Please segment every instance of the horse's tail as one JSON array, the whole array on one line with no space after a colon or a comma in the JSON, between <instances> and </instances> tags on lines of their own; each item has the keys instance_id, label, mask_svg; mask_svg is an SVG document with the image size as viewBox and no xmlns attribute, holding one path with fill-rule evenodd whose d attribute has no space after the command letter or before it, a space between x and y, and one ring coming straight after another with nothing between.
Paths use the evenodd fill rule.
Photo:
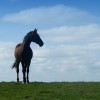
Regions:
<instances>
[{"instance_id":1,"label":"horse's tail","mask_svg":"<svg viewBox=\"0 0 100 100\"><path fill-rule=\"evenodd\" d=\"M15 61L12 66L12 69L17 67L17 61Z\"/></svg>"}]
</instances>

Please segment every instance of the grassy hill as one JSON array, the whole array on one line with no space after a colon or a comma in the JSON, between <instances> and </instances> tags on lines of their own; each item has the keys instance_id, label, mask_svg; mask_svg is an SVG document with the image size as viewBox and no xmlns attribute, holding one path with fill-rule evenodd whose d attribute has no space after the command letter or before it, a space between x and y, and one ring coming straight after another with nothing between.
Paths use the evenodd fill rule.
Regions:
<instances>
[{"instance_id":1,"label":"grassy hill","mask_svg":"<svg viewBox=\"0 0 100 100\"><path fill-rule=\"evenodd\" d=\"M0 100L100 100L100 82L53 82L49 83L41 82L33 82L29 84L25 84L13 82L1 82L0 85Z\"/></svg>"}]
</instances>

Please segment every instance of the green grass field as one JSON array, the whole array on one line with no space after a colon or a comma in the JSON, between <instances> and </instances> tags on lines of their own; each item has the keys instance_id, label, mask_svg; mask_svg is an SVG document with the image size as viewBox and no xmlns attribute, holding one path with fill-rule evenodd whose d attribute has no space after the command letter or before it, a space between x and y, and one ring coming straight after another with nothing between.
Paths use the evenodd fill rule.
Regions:
<instances>
[{"instance_id":1,"label":"green grass field","mask_svg":"<svg viewBox=\"0 0 100 100\"><path fill-rule=\"evenodd\" d=\"M49 83L41 82L33 82L29 84L25 84L13 82L1 82L0 85L0 100L100 100L100 82L53 82Z\"/></svg>"}]
</instances>

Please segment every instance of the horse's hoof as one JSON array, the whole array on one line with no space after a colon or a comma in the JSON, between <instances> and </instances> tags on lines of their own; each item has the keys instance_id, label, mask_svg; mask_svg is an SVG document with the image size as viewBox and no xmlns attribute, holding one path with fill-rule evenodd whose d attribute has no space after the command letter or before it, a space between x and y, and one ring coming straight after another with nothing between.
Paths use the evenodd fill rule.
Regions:
<instances>
[{"instance_id":1,"label":"horse's hoof","mask_svg":"<svg viewBox=\"0 0 100 100\"><path fill-rule=\"evenodd\" d=\"M27 81L27 84L29 84L29 81Z\"/></svg>"},{"instance_id":2,"label":"horse's hoof","mask_svg":"<svg viewBox=\"0 0 100 100\"><path fill-rule=\"evenodd\" d=\"M19 82L19 80L16 81Z\"/></svg>"}]
</instances>

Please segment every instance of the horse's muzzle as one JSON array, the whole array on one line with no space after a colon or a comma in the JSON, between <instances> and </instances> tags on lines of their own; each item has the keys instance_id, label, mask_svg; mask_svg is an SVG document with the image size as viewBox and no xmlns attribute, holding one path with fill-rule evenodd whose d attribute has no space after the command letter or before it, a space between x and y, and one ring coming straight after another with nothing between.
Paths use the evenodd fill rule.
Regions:
<instances>
[{"instance_id":1,"label":"horse's muzzle","mask_svg":"<svg viewBox=\"0 0 100 100\"><path fill-rule=\"evenodd\" d=\"M39 46L41 47L45 44L43 43L39 44Z\"/></svg>"}]
</instances>

